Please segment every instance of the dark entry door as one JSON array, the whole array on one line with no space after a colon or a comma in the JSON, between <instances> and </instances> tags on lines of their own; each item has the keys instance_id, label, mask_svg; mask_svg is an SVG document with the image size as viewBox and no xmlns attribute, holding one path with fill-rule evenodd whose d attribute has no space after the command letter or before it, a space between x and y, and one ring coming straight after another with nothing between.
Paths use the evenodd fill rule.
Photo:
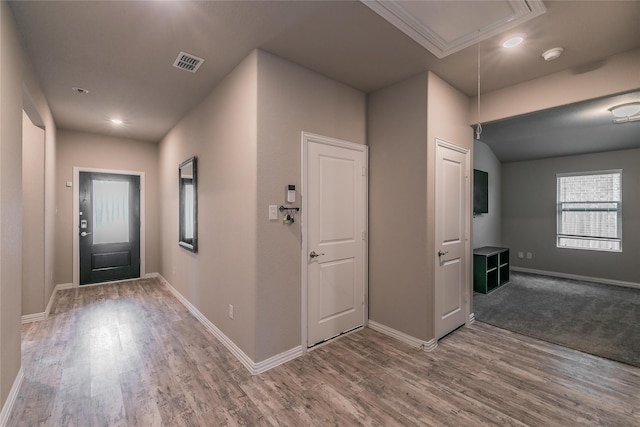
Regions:
<instances>
[{"instance_id":1,"label":"dark entry door","mask_svg":"<svg viewBox=\"0 0 640 427\"><path fill-rule=\"evenodd\" d=\"M79 172L79 215L80 285L140 277L140 177L135 175L127 175L86 172Z\"/></svg>"}]
</instances>

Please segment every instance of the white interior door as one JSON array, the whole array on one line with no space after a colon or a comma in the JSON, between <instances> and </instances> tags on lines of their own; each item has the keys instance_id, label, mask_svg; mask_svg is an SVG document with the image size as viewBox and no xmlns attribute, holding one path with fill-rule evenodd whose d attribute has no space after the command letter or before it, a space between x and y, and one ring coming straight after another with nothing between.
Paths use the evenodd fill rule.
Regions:
<instances>
[{"instance_id":1,"label":"white interior door","mask_svg":"<svg viewBox=\"0 0 640 427\"><path fill-rule=\"evenodd\" d=\"M315 135L303 134L306 156L305 166L306 180L303 186L305 202L303 206L306 256L307 294L307 345L311 346L363 325L365 320L366 244L366 168L367 146L347 143Z\"/></svg>"},{"instance_id":2,"label":"white interior door","mask_svg":"<svg viewBox=\"0 0 640 427\"><path fill-rule=\"evenodd\" d=\"M466 320L465 305L469 286L467 286L467 269L469 264L467 223L470 211L468 207L469 194L468 151L441 141L437 141L436 152L436 258L435 310L436 318L435 325L436 339L440 338L464 324Z\"/></svg>"}]
</instances>

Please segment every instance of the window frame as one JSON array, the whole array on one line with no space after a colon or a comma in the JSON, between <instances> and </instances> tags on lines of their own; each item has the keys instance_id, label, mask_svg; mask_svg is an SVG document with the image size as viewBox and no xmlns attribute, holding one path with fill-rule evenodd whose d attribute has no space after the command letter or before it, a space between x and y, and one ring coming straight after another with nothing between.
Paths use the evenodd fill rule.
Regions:
<instances>
[{"instance_id":1,"label":"window frame","mask_svg":"<svg viewBox=\"0 0 640 427\"><path fill-rule=\"evenodd\" d=\"M610 170L589 171L583 172L557 173L556 176L556 247L560 249L569 249L619 253L623 251L622 242L622 217L623 169L612 169ZM615 174L619 175L620 183L620 199L617 201L584 201L574 202L560 201L561 193L561 178L594 175L613 175ZM562 224L562 212L576 211L595 212L599 211L616 212L616 222L617 237L613 238L611 237L582 236L565 234L561 232ZM561 245L561 239L569 239L618 242L618 249L595 248ZM603 203L614 204L618 207L614 210L598 208L586 209L582 210L578 209L562 209L563 203L580 204L598 204Z\"/></svg>"}]
</instances>

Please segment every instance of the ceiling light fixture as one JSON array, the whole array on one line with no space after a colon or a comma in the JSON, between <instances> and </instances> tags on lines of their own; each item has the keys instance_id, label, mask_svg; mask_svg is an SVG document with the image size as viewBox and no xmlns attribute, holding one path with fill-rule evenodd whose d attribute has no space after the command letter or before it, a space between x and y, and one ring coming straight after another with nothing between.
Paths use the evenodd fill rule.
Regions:
<instances>
[{"instance_id":1,"label":"ceiling light fixture","mask_svg":"<svg viewBox=\"0 0 640 427\"><path fill-rule=\"evenodd\" d=\"M111 119L110 121L114 124L119 125L123 124L123 121L119 119Z\"/></svg>"},{"instance_id":2,"label":"ceiling light fixture","mask_svg":"<svg viewBox=\"0 0 640 427\"><path fill-rule=\"evenodd\" d=\"M614 123L622 123L640 120L640 102L632 102L630 103L621 104L610 108L609 110L614 117Z\"/></svg>"},{"instance_id":3,"label":"ceiling light fixture","mask_svg":"<svg viewBox=\"0 0 640 427\"><path fill-rule=\"evenodd\" d=\"M523 43L526 37L526 34L517 34L515 35L510 37L502 41L501 44L502 47L507 49L515 47Z\"/></svg>"},{"instance_id":4,"label":"ceiling light fixture","mask_svg":"<svg viewBox=\"0 0 640 427\"><path fill-rule=\"evenodd\" d=\"M79 87L72 87L72 90L78 93L83 94L88 94L89 92L89 90Z\"/></svg>"},{"instance_id":5,"label":"ceiling light fixture","mask_svg":"<svg viewBox=\"0 0 640 427\"><path fill-rule=\"evenodd\" d=\"M634 116L640 113L640 102L633 102L631 103L621 104L613 107L609 109L615 118L620 118Z\"/></svg>"},{"instance_id":6,"label":"ceiling light fixture","mask_svg":"<svg viewBox=\"0 0 640 427\"><path fill-rule=\"evenodd\" d=\"M543 57L545 61L551 61L557 59L562 53L564 48L558 47L547 50L541 55Z\"/></svg>"}]
</instances>

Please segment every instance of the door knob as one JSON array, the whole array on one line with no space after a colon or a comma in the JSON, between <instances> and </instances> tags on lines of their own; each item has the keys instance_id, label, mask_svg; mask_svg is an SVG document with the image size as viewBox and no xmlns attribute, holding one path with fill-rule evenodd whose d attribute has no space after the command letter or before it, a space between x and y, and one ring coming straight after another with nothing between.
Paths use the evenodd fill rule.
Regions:
<instances>
[{"instance_id":1,"label":"door knob","mask_svg":"<svg viewBox=\"0 0 640 427\"><path fill-rule=\"evenodd\" d=\"M311 259L321 256L326 254L322 253L319 254L314 251L312 251L309 255Z\"/></svg>"},{"instance_id":2,"label":"door knob","mask_svg":"<svg viewBox=\"0 0 640 427\"><path fill-rule=\"evenodd\" d=\"M81 238L82 237L86 237L88 235L93 234L90 232L86 232L84 231L80 233Z\"/></svg>"},{"instance_id":3,"label":"door knob","mask_svg":"<svg viewBox=\"0 0 640 427\"><path fill-rule=\"evenodd\" d=\"M449 253L447 252L449 251L444 252L440 250L438 252L438 256L441 257Z\"/></svg>"}]
</instances>

